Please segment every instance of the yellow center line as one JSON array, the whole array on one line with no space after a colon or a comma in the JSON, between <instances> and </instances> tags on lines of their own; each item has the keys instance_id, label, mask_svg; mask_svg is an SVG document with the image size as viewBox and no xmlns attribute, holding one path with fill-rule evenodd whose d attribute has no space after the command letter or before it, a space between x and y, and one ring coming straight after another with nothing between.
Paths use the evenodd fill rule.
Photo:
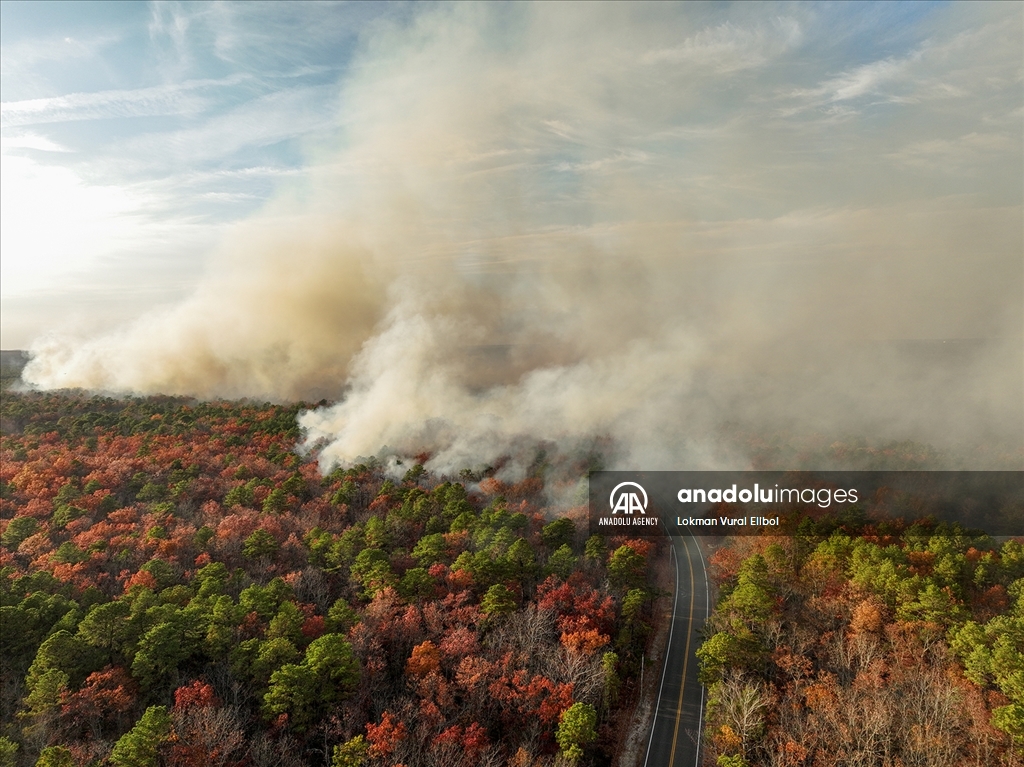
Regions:
<instances>
[{"instance_id":1,"label":"yellow center line","mask_svg":"<svg viewBox=\"0 0 1024 767\"><path fill-rule=\"evenodd\" d=\"M690 604L687 631L687 638L679 697L677 703L677 711L670 753L669 765L674 764L680 722L681 718L683 697L689 656L694 603L693 572L692 560L684 539L684 550L686 554L690 575Z\"/></svg>"}]
</instances>

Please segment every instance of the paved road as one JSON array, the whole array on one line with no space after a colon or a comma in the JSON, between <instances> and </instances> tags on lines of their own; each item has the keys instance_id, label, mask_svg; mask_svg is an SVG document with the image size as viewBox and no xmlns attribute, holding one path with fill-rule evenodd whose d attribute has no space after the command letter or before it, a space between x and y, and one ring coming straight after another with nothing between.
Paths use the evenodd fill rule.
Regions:
<instances>
[{"instance_id":1,"label":"paved road","mask_svg":"<svg viewBox=\"0 0 1024 767\"><path fill-rule=\"evenodd\" d=\"M704 690L697 678L698 665L695 653L702 640L700 633L710 609L707 576L703 556L695 539L688 536L672 537L672 556L676 571L676 584L671 625L659 696L644 767L696 767L699 763L703 724Z\"/></svg>"}]
</instances>

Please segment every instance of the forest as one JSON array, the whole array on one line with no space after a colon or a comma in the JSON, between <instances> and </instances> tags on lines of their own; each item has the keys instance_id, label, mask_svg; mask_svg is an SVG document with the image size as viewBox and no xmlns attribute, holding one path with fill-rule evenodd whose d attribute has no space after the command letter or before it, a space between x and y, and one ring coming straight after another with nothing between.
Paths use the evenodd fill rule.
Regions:
<instances>
[{"instance_id":1,"label":"forest","mask_svg":"<svg viewBox=\"0 0 1024 767\"><path fill-rule=\"evenodd\" d=\"M0 412L0 626L0 765L198 766L205 765L375 767L603 765L618 751L623 732L607 722L629 718L640 694L635 683L653 628L652 541L586 537L585 525L546 513L538 475L510 485L487 476L431 477L416 463L395 470L371 461L322 476L314 458L296 455L296 414L304 407L163 397L112 399L75 393L4 393Z\"/></svg>"},{"instance_id":2,"label":"forest","mask_svg":"<svg viewBox=\"0 0 1024 767\"><path fill-rule=\"evenodd\" d=\"M796 536L736 538L712 554L711 573L719 587L719 599L698 652L703 683L708 686L706 763L724 767L911 767L992 767L1024 764L1024 547L1019 539L997 540L926 519L908 523L841 525L834 521Z\"/></svg>"},{"instance_id":3,"label":"forest","mask_svg":"<svg viewBox=\"0 0 1024 767\"><path fill-rule=\"evenodd\" d=\"M387 467L374 460L322 476L313 456L298 456L296 414L307 405L207 402L167 397L112 399L81 394L4 392L0 410L0 765L375 767L608 765L622 753L625 728L610 723L632 720L641 693L637 681L659 622L656 540L587 537L582 509L558 518L544 505L543 464L515 485L467 472L456 478L431 477L420 464ZM1024 548L1019 540L999 540L927 520L877 525L854 515L802 527L796 536L735 538L713 551L710 563L719 598L698 653L707 697L705 764L726 767L1021 765L1024 748ZM937 459L934 451L915 444L798 444L739 434L761 465L838 462L866 467L926 468Z\"/></svg>"}]
</instances>

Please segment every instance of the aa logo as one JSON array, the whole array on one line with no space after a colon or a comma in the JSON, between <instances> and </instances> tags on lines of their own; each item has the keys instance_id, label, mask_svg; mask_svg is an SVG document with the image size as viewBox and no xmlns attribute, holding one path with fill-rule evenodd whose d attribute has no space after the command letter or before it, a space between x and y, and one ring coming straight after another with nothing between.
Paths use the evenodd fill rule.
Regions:
<instances>
[{"instance_id":1,"label":"aa logo","mask_svg":"<svg viewBox=\"0 0 1024 767\"><path fill-rule=\"evenodd\" d=\"M635 482L622 482L615 486L611 492L609 501L613 514L622 513L630 515L637 511L645 515L648 504L647 494L642 486ZM627 488L636 488L633 491Z\"/></svg>"}]
</instances>

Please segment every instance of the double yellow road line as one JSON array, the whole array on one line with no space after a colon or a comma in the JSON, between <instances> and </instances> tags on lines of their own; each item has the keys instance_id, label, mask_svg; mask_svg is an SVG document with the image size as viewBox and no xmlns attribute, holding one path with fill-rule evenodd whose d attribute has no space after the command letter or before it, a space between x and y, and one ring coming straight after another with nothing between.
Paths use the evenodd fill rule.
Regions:
<instances>
[{"instance_id":1,"label":"double yellow road line","mask_svg":"<svg viewBox=\"0 0 1024 767\"><path fill-rule=\"evenodd\" d=\"M686 622L686 653L683 657L683 680L679 685L679 699L676 703L676 725L672 732L672 749L669 753L669 766L675 764L676 758L676 744L679 740L679 722L683 715L683 693L686 689L686 669L690 662L690 639L693 635L693 561L690 557L690 548L683 539L683 549L686 553L686 563L690 570L690 614Z\"/></svg>"}]
</instances>

